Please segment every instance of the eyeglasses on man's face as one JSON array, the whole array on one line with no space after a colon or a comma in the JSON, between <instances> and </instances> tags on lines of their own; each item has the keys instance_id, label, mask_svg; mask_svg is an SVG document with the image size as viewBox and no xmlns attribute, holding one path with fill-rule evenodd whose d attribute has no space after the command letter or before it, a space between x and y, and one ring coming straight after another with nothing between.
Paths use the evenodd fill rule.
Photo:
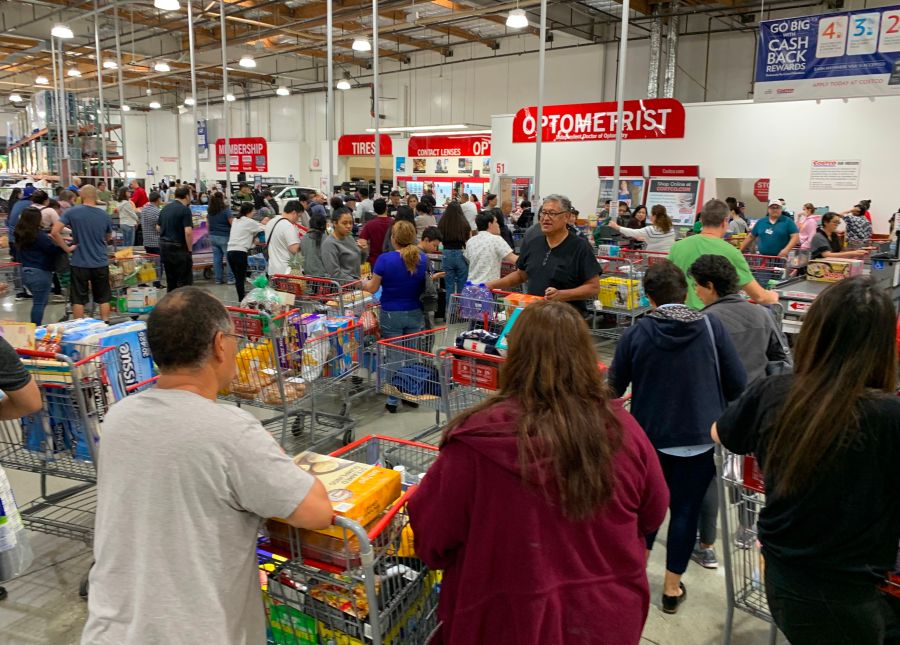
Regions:
<instances>
[{"instance_id":1,"label":"eyeglasses on man's face","mask_svg":"<svg viewBox=\"0 0 900 645\"><path fill-rule=\"evenodd\" d=\"M542 218L546 216L552 219L556 219L564 215L568 215L570 211L564 210L557 211L547 210L542 210L540 216Z\"/></svg>"}]
</instances>

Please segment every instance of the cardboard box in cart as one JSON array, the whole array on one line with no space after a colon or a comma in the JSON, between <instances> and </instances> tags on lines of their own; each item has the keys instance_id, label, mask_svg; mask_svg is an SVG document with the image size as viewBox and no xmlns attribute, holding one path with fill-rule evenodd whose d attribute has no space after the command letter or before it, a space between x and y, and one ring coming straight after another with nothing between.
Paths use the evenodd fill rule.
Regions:
<instances>
[{"instance_id":1,"label":"cardboard box in cart","mask_svg":"<svg viewBox=\"0 0 900 645\"><path fill-rule=\"evenodd\" d=\"M844 279L862 274L863 266L864 262L862 260L850 259L824 259L811 260L807 266L807 279L820 282L836 282Z\"/></svg>"}]
</instances>

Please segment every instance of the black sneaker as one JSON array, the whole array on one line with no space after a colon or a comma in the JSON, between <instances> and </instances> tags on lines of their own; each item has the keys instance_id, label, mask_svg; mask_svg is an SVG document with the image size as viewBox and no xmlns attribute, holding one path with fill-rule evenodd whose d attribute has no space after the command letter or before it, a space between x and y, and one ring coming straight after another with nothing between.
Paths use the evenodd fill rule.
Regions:
<instances>
[{"instance_id":1,"label":"black sneaker","mask_svg":"<svg viewBox=\"0 0 900 645\"><path fill-rule=\"evenodd\" d=\"M6 591L5 587L0 586L0 601L4 600L7 598L8 594L7 589Z\"/></svg>"},{"instance_id":2,"label":"black sneaker","mask_svg":"<svg viewBox=\"0 0 900 645\"><path fill-rule=\"evenodd\" d=\"M401 400L401 402L404 406L412 408L419 408L419 404L415 402L405 400Z\"/></svg>"},{"instance_id":3,"label":"black sneaker","mask_svg":"<svg viewBox=\"0 0 900 645\"><path fill-rule=\"evenodd\" d=\"M664 593L662 596L662 611L667 614L673 614L677 613L679 606L686 600L687 594L686 588L684 584L680 582L680 587L682 594L678 596L669 596Z\"/></svg>"},{"instance_id":4,"label":"black sneaker","mask_svg":"<svg viewBox=\"0 0 900 645\"><path fill-rule=\"evenodd\" d=\"M18 301L24 301L22 300L32 299L32 295L26 292L21 292L16 294L15 295L15 300Z\"/></svg>"},{"instance_id":5,"label":"black sneaker","mask_svg":"<svg viewBox=\"0 0 900 645\"><path fill-rule=\"evenodd\" d=\"M385 408L388 412L392 414L396 414L398 408L396 404L387 404L386 403Z\"/></svg>"}]
</instances>

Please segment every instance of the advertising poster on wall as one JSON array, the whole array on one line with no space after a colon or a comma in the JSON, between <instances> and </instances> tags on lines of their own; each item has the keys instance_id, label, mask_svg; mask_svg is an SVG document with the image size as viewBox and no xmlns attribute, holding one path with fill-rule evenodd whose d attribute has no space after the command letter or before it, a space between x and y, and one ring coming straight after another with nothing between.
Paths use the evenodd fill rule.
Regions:
<instances>
[{"instance_id":1,"label":"advertising poster on wall","mask_svg":"<svg viewBox=\"0 0 900 645\"><path fill-rule=\"evenodd\" d=\"M427 172L427 164L426 159L422 158L413 158L413 168L412 172L416 174L421 174Z\"/></svg>"},{"instance_id":2,"label":"advertising poster on wall","mask_svg":"<svg viewBox=\"0 0 900 645\"><path fill-rule=\"evenodd\" d=\"M765 21L760 23L760 39L757 55L754 100L768 101L890 95L900 95L900 5L829 14Z\"/></svg>"},{"instance_id":3,"label":"advertising poster on wall","mask_svg":"<svg viewBox=\"0 0 900 645\"><path fill-rule=\"evenodd\" d=\"M615 170L613 166L598 166L598 175L600 179L600 187L597 205L597 212L605 210L607 201L617 200L626 204L629 208L633 208L643 203L645 187L644 166L621 166L619 170L620 179L616 187L615 182Z\"/></svg>"},{"instance_id":4,"label":"advertising poster on wall","mask_svg":"<svg viewBox=\"0 0 900 645\"><path fill-rule=\"evenodd\" d=\"M473 170L473 160L470 158L466 158L460 157L458 160L458 169L459 173L464 174L471 174Z\"/></svg>"},{"instance_id":5,"label":"advertising poster on wall","mask_svg":"<svg viewBox=\"0 0 900 645\"><path fill-rule=\"evenodd\" d=\"M812 160L810 170L810 190L858 190L861 165L861 160Z\"/></svg>"},{"instance_id":6,"label":"advertising poster on wall","mask_svg":"<svg viewBox=\"0 0 900 645\"><path fill-rule=\"evenodd\" d=\"M442 174L449 174L449 159L445 158L439 158L436 162L435 173Z\"/></svg>"},{"instance_id":7,"label":"advertising poster on wall","mask_svg":"<svg viewBox=\"0 0 900 645\"><path fill-rule=\"evenodd\" d=\"M406 173L406 157L395 157L395 173Z\"/></svg>"},{"instance_id":8,"label":"advertising poster on wall","mask_svg":"<svg viewBox=\"0 0 900 645\"><path fill-rule=\"evenodd\" d=\"M698 209L702 184L702 180L695 178L682 178L678 179L660 178L651 178L648 183L646 202L648 207L659 204L665 207L674 224L679 225L692 225Z\"/></svg>"}]
</instances>

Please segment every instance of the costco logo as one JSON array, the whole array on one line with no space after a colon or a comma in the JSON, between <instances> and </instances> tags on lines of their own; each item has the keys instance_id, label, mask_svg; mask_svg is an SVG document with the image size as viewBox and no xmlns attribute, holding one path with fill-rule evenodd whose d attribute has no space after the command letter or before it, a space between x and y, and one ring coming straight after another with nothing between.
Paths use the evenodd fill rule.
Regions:
<instances>
[{"instance_id":1,"label":"costco logo","mask_svg":"<svg viewBox=\"0 0 900 645\"><path fill-rule=\"evenodd\" d=\"M838 165L837 161L813 161L813 167L835 167Z\"/></svg>"}]
</instances>

